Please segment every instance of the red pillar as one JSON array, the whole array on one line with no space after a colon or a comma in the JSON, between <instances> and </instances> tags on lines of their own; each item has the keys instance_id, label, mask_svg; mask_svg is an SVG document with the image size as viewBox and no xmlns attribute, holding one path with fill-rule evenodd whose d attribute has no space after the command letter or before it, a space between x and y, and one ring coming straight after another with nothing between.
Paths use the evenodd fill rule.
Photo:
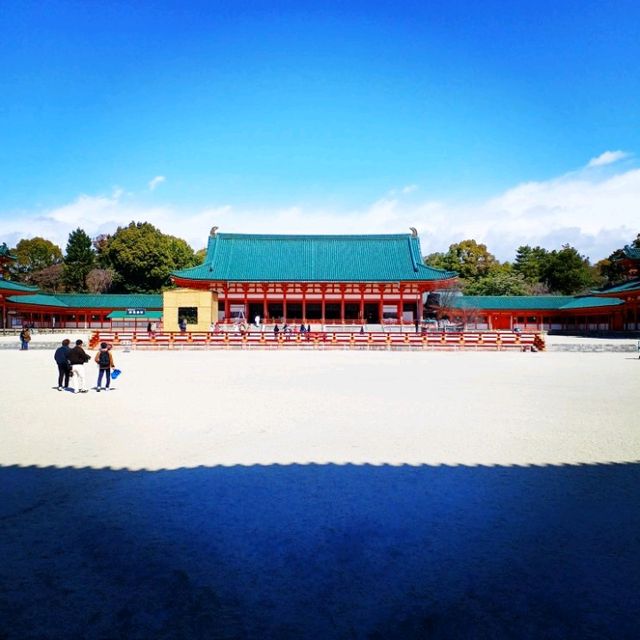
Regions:
<instances>
[{"instance_id":1,"label":"red pillar","mask_svg":"<svg viewBox=\"0 0 640 640\"><path fill-rule=\"evenodd\" d=\"M230 317L230 309L229 290L228 286L224 286L223 289L224 294L224 298L225 322L228 322Z\"/></svg>"},{"instance_id":2,"label":"red pillar","mask_svg":"<svg viewBox=\"0 0 640 640\"><path fill-rule=\"evenodd\" d=\"M248 285L243 285L243 291L244 313L245 319L248 323L249 319L248 300Z\"/></svg>"},{"instance_id":3,"label":"red pillar","mask_svg":"<svg viewBox=\"0 0 640 640\"><path fill-rule=\"evenodd\" d=\"M398 316L401 326L404 322L403 316L404 296L404 286L400 284L399 291L400 295L399 308L399 312Z\"/></svg>"},{"instance_id":4,"label":"red pillar","mask_svg":"<svg viewBox=\"0 0 640 640\"><path fill-rule=\"evenodd\" d=\"M301 286L302 290L302 322L306 324L306 296L307 286L308 285L304 284Z\"/></svg>"},{"instance_id":5,"label":"red pillar","mask_svg":"<svg viewBox=\"0 0 640 640\"><path fill-rule=\"evenodd\" d=\"M326 290L326 286L324 283L321 287L321 321L324 326L325 323L325 306Z\"/></svg>"},{"instance_id":6,"label":"red pillar","mask_svg":"<svg viewBox=\"0 0 640 640\"><path fill-rule=\"evenodd\" d=\"M341 300L341 324L345 324L345 294L346 288L345 284L340 286Z\"/></svg>"},{"instance_id":7,"label":"red pillar","mask_svg":"<svg viewBox=\"0 0 640 640\"><path fill-rule=\"evenodd\" d=\"M364 297L365 293L366 285L360 285L359 289L360 291L360 320L363 324L365 320L364 315Z\"/></svg>"},{"instance_id":8,"label":"red pillar","mask_svg":"<svg viewBox=\"0 0 640 640\"><path fill-rule=\"evenodd\" d=\"M380 297L379 300L379 320L378 320L380 324L383 324L383 320L384 300L384 285L380 285L379 288Z\"/></svg>"},{"instance_id":9,"label":"red pillar","mask_svg":"<svg viewBox=\"0 0 640 640\"><path fill-rule=\"evenodd\" d=\"M268 307L267 296L268 286L264 285L262 286L263 298L263 321L265 321L268 316Z\"/></svg>"},{"instance_id":10,"label":"red pillar","mask_svg":"<svg viewBox=\"0 0 640 640\"><path fill-rule=\"evenodd\" d=\"M286 285L282 285L283 295L283 322L287 323L287 295L288 285L284 284Z\"/></svg>"}]
</instances>

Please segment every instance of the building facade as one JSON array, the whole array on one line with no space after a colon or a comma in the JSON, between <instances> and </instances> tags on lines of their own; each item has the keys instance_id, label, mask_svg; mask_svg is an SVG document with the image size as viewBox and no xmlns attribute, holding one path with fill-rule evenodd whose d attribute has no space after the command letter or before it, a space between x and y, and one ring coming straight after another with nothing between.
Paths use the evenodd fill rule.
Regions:
<instances>
[{"instance_id":1,"label":"building facade","mask_svg":"<svg viewBox=\"0 0 640 640\"><path fill-rule=\"evenodd\" d=\"M201 265L171 274L176 287L159 294L44 294L34 288L0 277L0 327L16 328L26 324L41 328L95 329L120 327L137 330L153 321L166 331L179 331L180 320L185 320L188 331L208 331L215 325L249 322L330 325L410 325L431 315L476 330L541 330L577 333L600 331L640 331L640 248L626 247L624 251L625 282L582 296L464 296L454 293L457 274L423 265L418 233L377 235L263 235L218 233L214 226L209 238L206 258ZM0 248L0 270L15 259L4 246Z\"/></svg>"},{"instance_id":2,"label":"building facade","mask_svg":"<svg viewBox=\"0 0 640 640\"><path fill-rule=\"evenodd\" d=\"M172 280L184 290L204 290L212 292L217 303L216 321L231 322L243 319L253 321L257 316L264 322L289 323L352 324L413 323L422 316L424 294L439 288L446 288L455 284L456 274L423 265L418 233L386 235L344 235L336 236L220 234L214 228L209 238L206 258L202 265L173 273ZM193 311L184 307L183 316L193 316ZM165 317L165 325L179 319Z\"/></svg>"}]
</instances>

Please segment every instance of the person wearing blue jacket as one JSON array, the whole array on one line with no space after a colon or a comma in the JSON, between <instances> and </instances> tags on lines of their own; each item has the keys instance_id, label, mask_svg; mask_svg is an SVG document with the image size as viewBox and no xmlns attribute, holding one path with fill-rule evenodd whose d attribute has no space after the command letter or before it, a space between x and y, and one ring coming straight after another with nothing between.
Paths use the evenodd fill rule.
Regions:
<instances>
[{"instance_id":1,"label":"person wearing blue jacket","mask_svg":"<svg viewBox=\"0 0 640 640\"><path fill-rule=\"evenodd\" d=\"M69 381L71 366L68 357L70 349L69 345L71 340L67 339L64 339L61 346L55 351L54 359L58 366L58 384L57 388L59 392L69 387Z\"/></svg>"}]
</instances>

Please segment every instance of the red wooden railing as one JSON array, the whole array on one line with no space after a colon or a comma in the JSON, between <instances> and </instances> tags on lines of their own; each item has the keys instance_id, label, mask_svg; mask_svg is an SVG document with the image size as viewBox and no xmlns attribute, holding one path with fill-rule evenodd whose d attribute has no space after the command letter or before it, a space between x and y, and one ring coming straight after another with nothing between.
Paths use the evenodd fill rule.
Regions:
<instances>
[{"instance_id":1,"label":"red wooden railing","mask_svg":"<svg viewBox=\"0 0 640 640\"><path fill-rule=\"evenodd\" d=\"M470 331L452 332L432 331L424 333L371 331L362 333L343 331L312 331L308 333L274 333L270 331L254 331L242 332L161 332L151 335L146 332L116 331L95 331L90 338L90 348L96 348L99 343L104 341L117 348L134 349L223 349L228 348L297 349L377 349L400 350L412 349L423 350L493 350L498 351L517 350L524 351L545 349L544 334L533 332L490 331Z\"/></svg>"}]
</instances>

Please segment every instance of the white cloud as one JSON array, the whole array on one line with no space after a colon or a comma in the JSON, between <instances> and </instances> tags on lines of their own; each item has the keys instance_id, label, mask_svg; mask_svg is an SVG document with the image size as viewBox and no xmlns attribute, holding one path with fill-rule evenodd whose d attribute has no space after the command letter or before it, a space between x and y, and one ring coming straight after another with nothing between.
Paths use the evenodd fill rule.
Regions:
<instances>
[{"instance_id":1,"label":"white cloud","mask_svg":"<svg viewBox=\"0 0 640 640\"><path fill-rule=\"evenodd\" d=\"M596 157L591 159L588 164L587 167L591 168L609 165L628 157L630 154L626 152L618 150L616 151L606 151Z\"/></svg>"},{"instance_id":2,"label":"white cloud","mask_svg":"<svg viewBox=\"0 0 640 640\"><path fill-rule=\"evenodd\" d=\"M292 206L280 207L246 208L225 204L195 210L166 206L149 207L136 202L135 198L117 188L108 196L80 195L72 202L53 209L28 212L9 218L0 215L0 240L14 245L18 238L41 235L65 247L69 232L80 226L92 237L115 229L132 221L149 221L163 231L185 239L196 249L205 246L210 228L216 224L222 232L270 233L407 233L412 225L420 232L423 252L445 251L451 243L470 237L485 243L500 260L512 260L518 246L523 244L540 245L552 250L568 242L595 261L633 240L640 229L638 206L640 199L640 169L630 168L604 176L586 168L581 172L574 172L546 181L522 183L483 201L460 203L403 199L399 190L361 208L346 210Z\"/></svg>"},{"instance_id":3,"label":"white cloud","mask_svg":"<svg viewBox=\"0 0 640 640\"><path fill-rule=\"evenodd\" d=\"M394 188L387 192L388 197L395 197L399 195L407 195L412 193L418 190L418 185L414 184L410 184L398 189Z\"/></svg>"},{"instance_id":4,"label":"white cloud","mask_svg":"<svg viewBox=\"0 0 640 640\"><path fill-rule=\"evenodd\" d=\"M166 181L166 177L164 176L156 176L148 183L148 187L150 191L154 191L157 186Z\"/></svg>"}]
</instances>

